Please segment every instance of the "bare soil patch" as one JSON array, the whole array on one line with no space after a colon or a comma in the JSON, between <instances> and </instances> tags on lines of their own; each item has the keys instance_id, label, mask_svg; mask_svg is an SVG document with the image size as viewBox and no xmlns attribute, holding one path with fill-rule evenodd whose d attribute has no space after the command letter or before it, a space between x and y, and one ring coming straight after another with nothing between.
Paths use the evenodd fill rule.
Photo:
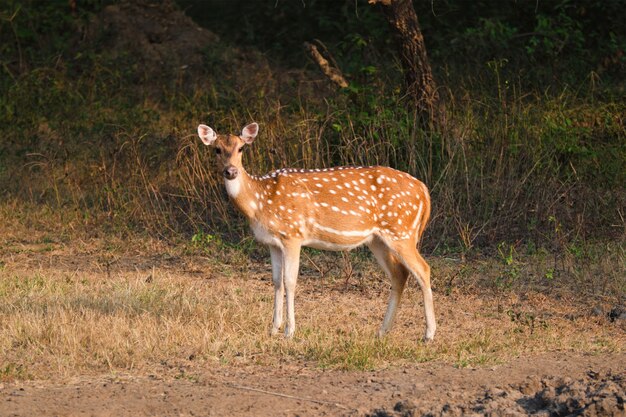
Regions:
<instances>
[{"instance_id":1,"label":"bare soil patch","mask_svg":"<svg viewBox=\"0 0 626 417\"><path fill-rule=\"evenodd\" d=\"M625 414L624 403L626 393L625 354L595 356L554 353L516 359L504 365L486 368L459 369L449 365L432 363L409 367L365 372L325 370L291 364L274 367L220 367L191 370L185 377L120 375L75 378L65 381L34 381L3 384L0 390L0 414L10 416L54 415L59 416L88 415L99 416L144 415L230 415L285 416L344 415L348 416L493 415L551 415L620 416Z\"/></svg>"}]
</instances>

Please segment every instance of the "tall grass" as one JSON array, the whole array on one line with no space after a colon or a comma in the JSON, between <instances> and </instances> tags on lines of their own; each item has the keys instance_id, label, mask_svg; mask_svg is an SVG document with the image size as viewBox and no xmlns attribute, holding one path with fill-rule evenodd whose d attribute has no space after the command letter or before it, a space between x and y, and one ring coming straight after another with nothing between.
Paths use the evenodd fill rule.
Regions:
<instances>
[{"instance_id":1,"label":"tall grass","mask_svg":"<svg viewBox=\"0 0 626 417\"><path fill-rule=\"evenodd\" d=\"M215 101L215 91L198 88L193 93L173 86L155 97L134 90L127 75L97 60L91 72L76 77L67 67L49 67L32 70L13 82L4 81L2 133L0 182L6 198L49 206L55 210L81 212L85 230L99 225L122 231L144 230L163 237L188 236L199 230L224 234L236 240L244 235L243 223L225 199L220 176L215 174L211 154L195 136L195 126L204 121L220 132L236 132L253 119L261 124L260 138L246 151L245 163L251 173L261 173L285 166L313 168L335 165L390 165L423 179L431 188L434 208L427 248L463 250L522 240L550 248L570 242L625 236L626 133L624 126L625 104L621 100L599 97L590 86L581 86L577 92L566 88L554 94L529 91L501 79L494 63L491 88L458 88L447 93L447 124L442 132L423 131L412 112L399 97L369 92L356 102L348 94L325 98L308 91L307 101L298 101L296 91L260 96L250 82L246 90L231 92L228 106ZM258 77L278 76L276 68Z\"/></svg>"},{"instance_id":2,"label":"tall grass","mask_svg":"<svg viewBox=\"0 0 626 417\"><path fill-rule=\"evenodd\" d=\"M225 199L221 178L215 173L211 154L195 137L197 123L208 123L219 132L236 132L253 119L261 124L261 135L244 157L249 171L260 174L279 167L326 167L336 165L387 165L404 170L425 181L432 191L433 214L425 249L468 252L477 247L495 247L502 242L531 242L534 246L560 250L568 244L597 239L623 239L625 233L626 133L624 122L626 107L618 83L603 87L602 78L595 73L575 88L557 82L544 89L530 86L523 60L510 63L502 49L476 45L482 52L499 51L503 58L489 60L469 73L455 65L466 61L449 57L449 72L440 77L447 117L441 131L426 131L397 88L400 71L378 50L354 39L365 57L341 60L353 71L354 84L338 93L316 74L281 67L254 51L240 49L207 33L203 49L194 45L191 68L181 69L177 62L155 73L150 67L150 54L135 58L131 45L115 42L97 22L87 23L90 13L103 9L101 2L79 8L80 16L69 17L69 12L55 3L43 9L8 3L0 15L0 32L13 40L4 46L8 58L0 60L0 189L5 200L45 206L69 219L73 231L100 229L122 233L141 231L167 238L187 237L199 231L241 240L245 225ZM379 17L370 7L364 17L373 31ZM86 24L85 39L80 41L68 35ZM182 13L177 15L179 25L194 25ZM374 58L376 66L359 68ZM352 51L351 41L339 50ZM173 14L176 7L161 12Z\"/></svg>"}]
</instances>

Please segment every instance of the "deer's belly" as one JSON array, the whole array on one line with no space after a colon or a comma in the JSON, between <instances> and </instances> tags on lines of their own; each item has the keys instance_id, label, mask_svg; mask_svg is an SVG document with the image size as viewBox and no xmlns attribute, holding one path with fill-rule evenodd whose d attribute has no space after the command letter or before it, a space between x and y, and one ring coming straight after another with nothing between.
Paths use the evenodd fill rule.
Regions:
<instances>
[{"instance_id":1,"label":"deer's belly","mask_svg":"<svg viewBox=\"0 0 626 417\"><path fill-rule=\"evenodd\" d=\"M303 241L301 245L317 249L335 251L344 251L353 249L364 244L370 243L373 237L371 234L370 236L358 238L350 238L338 240L337 239L329 240L325 240L313 238L309 238Z\"/></svg>"},{"instance_id":2,"label":"deer's belly","mask_svg":"<svg viewBox=\"0 0 626 417\"><path fill-rule=\"evenodd\" d=\"M287 239L293 239L300 240L302 246L305 246L323 250L340 251L350 250L359 246L370 243L377 232L379 228L375 228L364 230L340 230L333 228L320 225L314 222L310 224L308 229L301 228L293 235L281 230L273 230L258 222L251 222L251 228L257 241L265 244L279 247L283 246L282 240Z\"/></svg>"}]
</instances>

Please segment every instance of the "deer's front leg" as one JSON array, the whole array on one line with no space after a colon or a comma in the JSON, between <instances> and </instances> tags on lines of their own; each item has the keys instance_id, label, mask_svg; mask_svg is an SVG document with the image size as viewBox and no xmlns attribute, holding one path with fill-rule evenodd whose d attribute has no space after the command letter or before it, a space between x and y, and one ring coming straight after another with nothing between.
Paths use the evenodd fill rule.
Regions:
<instances>
[{"instance_id":1,"label":"deer's front leg","mask_svg":"<svg viewBox=\"0 0 626 417\"><path fill-rule=\"evenodd\" d=\"M286 293L287 315L287 324L285 328L285 337L290 338L295 334L295 292L299 269L300 251L301 244L297 243L290 243L285 245L283 252L283 260L282 260L284 279L284 284Z\"/></svg>"},{"instance_id":2,"label":"deer's front leg","mask_svg":"<svg viewBox=\"0 0 626 417\"><path fill-rule=\"evenodd\" d=\"M274 307L273 324L270 333L272 335L278 334L283 321L284 286L284 282L283 277L284 273L282 260L283 256L282 251L280 248L273 246L269 246L270 250L272 269L274 289L275 294L274 303Z\"/></svg>"}]
</instances>

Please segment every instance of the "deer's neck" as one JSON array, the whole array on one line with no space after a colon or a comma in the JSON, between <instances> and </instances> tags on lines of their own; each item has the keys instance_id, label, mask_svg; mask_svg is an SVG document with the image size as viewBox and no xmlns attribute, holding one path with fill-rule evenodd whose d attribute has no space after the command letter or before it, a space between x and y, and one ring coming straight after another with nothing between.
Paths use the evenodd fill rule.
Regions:
<instances>
[{"instance_id":1,"label":"deer's neck","mask_svg":"<svg viewBox=\"0 0 626 417\"><path fill-rule=\"evenodd\" d=\"M249 219L254 217L256 212L258 209L255 195L258 195L261 186L258 181L250 176L246 171L242 169L239 175L233 180L225 180L226 191L236 207L240 211Z\"/></svg>"}]
</instances>

